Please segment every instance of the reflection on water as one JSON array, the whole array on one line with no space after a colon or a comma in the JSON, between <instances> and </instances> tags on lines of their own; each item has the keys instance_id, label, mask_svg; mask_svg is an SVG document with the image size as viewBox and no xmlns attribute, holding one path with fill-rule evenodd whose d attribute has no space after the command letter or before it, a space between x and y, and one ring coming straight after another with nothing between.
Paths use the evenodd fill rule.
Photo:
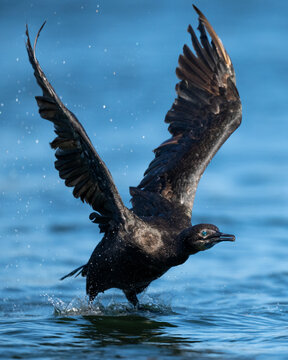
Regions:
<instances>
[{"instance_id":1,"label":"reflection on water","mask_svg":"<svg viewBox=\"0 0 288 360\"><path fill-rule=\"evenodd\" d=\"M106 344L114 344L118 343L119 345L134 344L143 344L151 342L155 344L180 342L184 339L170 337L165 334L165 329L168 327L176 327L166 322L160 322L152 320L143 316L131 315L132 316L114 317L116 316L110 317L107 316L103 317L98 317L84 316L85 321L79 326L81 330L79 336L79 337L88 338L97 342L99 347Z\"/></svg>"},{"instance_id":2,"label":"reflection on water","mask_svg":"<svg viewBox=\"0 0 288 360\"><path fill-rule=\"evenodd\" d=\"M154 282L140 298L141 308L136 310L127 303L122 293L113 290L99 297L91 309L85 298L85 280L80 278L59 282L60 277L86 262L101 236L96 225L87 220L91 209L72 197L54 169L54 156L48 144L53 138L53 126L38 116L34 96L39 94L24 47L26 21L33 35L46 18L47 24L39 40L38 55L46 74L63 100L83 123L97 150L110 169L125 203L129 207L128 186L138 184L148 163L153 157L151 151L169 136L163 120L175 97L175 67L184 42L191 42L186 32L188 23L197 24L190 3L159 0L134 1L125 0L120 3L115 0L74 2L52 0L48 2L4 0L1 4L0 23L2 38L0 112L1 127L0 138L1 165L0 170L0 239L1 243L0 264L1 295L0 300L0 358L86 359L93 357L131 359L283 359L287 358L288 284L287 261L288 188L287 95L287 2L277 0L273 2L252 0L211 2L207 0L195 1L197 6L203 10L221 37L233 61L243 105L243 124L216 155L200 182L193 211L193 222L216 223L224 232L236 234L236 243L221 244L209 251L192 257L187 263L170 271L162 278Z\"/></svg>"}]
</instances>

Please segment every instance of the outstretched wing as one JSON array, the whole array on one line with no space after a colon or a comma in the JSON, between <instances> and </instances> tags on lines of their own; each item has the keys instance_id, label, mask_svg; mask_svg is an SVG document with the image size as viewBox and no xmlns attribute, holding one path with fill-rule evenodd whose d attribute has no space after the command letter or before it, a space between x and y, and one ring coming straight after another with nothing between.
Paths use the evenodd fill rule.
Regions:
<instances>
[{"instance_id":1,"label":"outstretched wing","mask_svg":"<svg viewBox=\"0 0 288 360\"><path fill-rule=\"evenodd\" d=\"M168 130L173 136L154 150L155 156L145 173L143 179L137 188L129 188L132 196L133 211L139 215L155 215L157 205L152 203L158 197L159 206L169 203L182 209L186 215L191 216L192 207L198 183L205 169L219 148L241 123L241 104L235 81L235 73L230 59L221 41L204 15L194 6L199 18L200 43L191 26L188 27L195 53L190 50L188 46L184 44L183 53L179 58L179 66L176 70L177 77L181 80L176 86L177 96L164 121L169 124ZM206 29L212 39L210 44L206 33Z\"/></svg>"},{"instance_id":2,"label":"outstretched wing","mask_svg":"<svg viewBox=\"0 0 288 360\"><path fill-rule=\"evenodd\" d=\"M38 84L41 88L43 92L43 96L36 97L41 117L53 122L57 136L50 144L52 148L56 150L56 157L55 166L58 171L61 178L65 180L65 184L69 187L74 187L73 195L91 205L93 209L101 214L91 214L90 218L96 222L102 224L112 219L122 222L124 205L114 184L111 174L97 153L84 129L73 113L66 108L59 98L43 72L39 64L35 54L35 50L38 38L45 22L40 29L36 37L33 49L29 37L28 28L26 29L27 41L26 46L30 62L34 70L34 74Z\"/></svg>"}]
</instances>

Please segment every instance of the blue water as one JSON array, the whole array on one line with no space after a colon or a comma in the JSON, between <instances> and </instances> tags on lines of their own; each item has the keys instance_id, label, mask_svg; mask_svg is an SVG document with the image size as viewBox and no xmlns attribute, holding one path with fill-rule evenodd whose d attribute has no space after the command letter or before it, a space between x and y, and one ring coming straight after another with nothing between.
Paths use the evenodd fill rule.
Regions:
<instances>
[{"instance_id":1,"label":"blue water","mask_svg":"<svg viewBox=\"0 0 288 360\"><path fill-rule=\"evenodd\" d=\"M85 280L80 278L59 282L60 277L85 262L101 237L96 226L89 221L90 208L72 197L54 169L54 156L47 143L53 139L52 125L39 117L34 97L40 94L24 49L26 21L33 37L44 20L48 22L39 40L38 57L48 77L63 100L83 123L95 146L111 171L125 203L129 205L128 186L138 184L153 154L151 150L169 137L163 118L174 100L175 69L183 44L190 42L186 29L189 23L198 24L189 1L139 0L63 1L21 1L1 0L0 5L1 52L0 135L1 170L0 185L0 237L1 241L0 264L0 358L83 359L101 357L105 359L287 359L288 347L288 243L288 142L287 95L288 23L287 18L288 2L277 0L215 1L201 0L195 2L207 16L222 39L233 61L243 105L243 124L213 159L199 185L193 212L193 223L208 222L217 224L221 230L238 236L236 243L221 244L208 251L192 256L187 263L170 271L152 284L140 298L143 309L136 311L129 305L120 291L111 290L100 296L91 309L85 296Z\"/></svg>"}]
</instances>

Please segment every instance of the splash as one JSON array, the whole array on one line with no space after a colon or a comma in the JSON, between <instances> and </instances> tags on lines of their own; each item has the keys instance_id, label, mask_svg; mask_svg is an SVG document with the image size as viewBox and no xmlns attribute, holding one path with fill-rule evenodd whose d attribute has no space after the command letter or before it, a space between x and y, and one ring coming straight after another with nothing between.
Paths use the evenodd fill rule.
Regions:
<instances>
[{"instance_id":1,"label":"splash","mask_svg":"<svg viewBox=\"0 0 288 360\"><path fill-rule=\"evenodd\" d=\"M55 316L119 316L132 314L137 315L151 313L166 315L174 314L170 304L165 304L157 297L153 298L147 295L144 296L140 304L137 308L127 302L123 303L116 301L113 299L107 304L105 303L105 299L97 299L91 304L87 297L77 297L68 302L63 301L59 298L45 294L48 301L53 307Z\"/></svg>"}]
</instances>

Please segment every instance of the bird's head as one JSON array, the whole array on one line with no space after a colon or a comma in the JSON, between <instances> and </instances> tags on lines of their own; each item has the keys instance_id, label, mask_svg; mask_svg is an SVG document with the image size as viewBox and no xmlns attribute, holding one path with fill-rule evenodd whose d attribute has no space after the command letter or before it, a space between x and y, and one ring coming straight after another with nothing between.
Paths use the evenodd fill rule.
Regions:
<instances>
[{"instance_id":1,"label":"bird's head","mask_svg":"<svg viewBox=\"0 0 288 360\"><path fill-rule=\"evenodd\" d=\"M190 254L194 254L200 251L206 250L223 241L235 241L235 236L233 235L222 233L220 231L215 225L209 224L199 224L188 228L181 232L179 236L181 237L185 247Z\"/></svg>"}]
</instances>

